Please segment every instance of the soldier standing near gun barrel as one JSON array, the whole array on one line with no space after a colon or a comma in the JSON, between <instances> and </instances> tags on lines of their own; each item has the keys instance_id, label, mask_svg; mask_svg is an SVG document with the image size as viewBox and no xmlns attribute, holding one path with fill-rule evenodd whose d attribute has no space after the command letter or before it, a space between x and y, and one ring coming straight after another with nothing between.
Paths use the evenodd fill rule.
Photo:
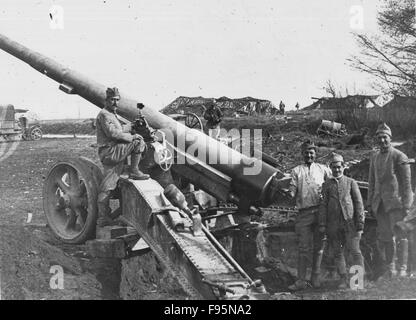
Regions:
<instances>
[{"instance_id":1,"label":"soldier standing near gun barrel","mask_svg":"<svg viewBox=\"0 0 416 320\"><path fill-rule=\"evenodd\" d=\"M98 208L98 214L97 227L102 227L111 224L112 220L110 216L111 210L109 206L111 191L115 189L118 181L123 171L126 158L131 154L131 162L129 178L136 180L144 180L149 178L149 175L142 173L138 168L142 153L145 151L145 143L139 134L131 135L131 125L122 126L118 118L116 113L120 96L119 92L117 88L108 88L106 92L106 105L99 113L96 120L97 133L98 154L104 168L104 177L100 187L97 204Z\"/></svg>"},{"instance_id":2,"label":"soldier standing near gun barrel","mask_svg":"<svg viewBox=\"0 0 416 320\"><path fill-rule=\"evenodd\" d=\"M342 156L337 154L333 154L330 164L332 172L332 177L326 180L322 187L322 201L320 206L319 223L320 232L328 235L329 241L334 250L334 256L341 279L338 289L346 289L348 285L348 281L346 265L344 254L344 248L348 247L352 256L354 265L360 265L364 270L364 262L360 247L360 241L362 233L364 229L364 207L360 191L357 182L353 179L343 175L344 167L344 161Z\"/></svg>"},{"instance_id":3,"label":"soldier standing near gun barrel","mask_svg":"<svg viewBox=\"0 0 416 320\"><path fill-rule=\"evenodd\" d=\"M213 101L209 103L208 107L207 108L204 112L203 116L207 121L206 126L208 130L209 136L215 138L213 139L218 139L220 132L220 123L222 120L223 114L219 107L216 104L216 99L213 99Z\"/></svg>"},{"instance_id":4,"label":"soldier standing near gun barrel","mask_svg":"<svg viewBox=\"0 0 416 320\"><path fill-rule=\"evenodd\" d=\"M298 240L298 279L293 285L289 286L289 290L295 291L307 288L306 275L309 258L311 251L313 256L311 281L313 286L316 288L320 287L320 263L318 263L318 253L322 246L322 241L323 235L319 233L318 217L319 213L319 207L321 196L321 188L323 183L330 175L330 169L324 165L315 162L316 154L316 145L312 142L308 140L302 144L301 149L304 160L304 164L299 165L292 170L292 178L288 193L289 197L296 197L296 205L299 210L295 224L295 229Z\"/></svg>"},{"instance_id":5,"label":"soldier standing near gun barrel","mask_svg":"<svg viewBox=\"0 0 416 320\"><path fill-rule=\"evenodd\" d=\"M396 223L403 220L407 216L411 206L413 197L411 187L411 173L407 155L391 146L391 139L392 135L391 130L384 122L378 128L376 132L377 139L380 149L370 159L368 200L367 205L368 211L374 214L377 221L378 249L384 264L384 268L388 268L392 277L397 274L394 258L396 248L400 267L400 276L406 276L408 255L408 244L407 233L402 231L398 228L394 228Z\"/></svg>"}]
</instances>

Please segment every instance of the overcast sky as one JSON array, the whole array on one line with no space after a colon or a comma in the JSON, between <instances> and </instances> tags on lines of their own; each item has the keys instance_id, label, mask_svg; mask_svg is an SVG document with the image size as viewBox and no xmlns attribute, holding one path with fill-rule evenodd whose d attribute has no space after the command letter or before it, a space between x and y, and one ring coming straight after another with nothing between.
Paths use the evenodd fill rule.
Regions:
<instances>
[{"instance_id":1,"label":"overcast sky","mask_svg":"<svg viewBox=\"0 0 416 320\"><path fill-rule=\"evenodd\" d=\"M375 93L370 88L367 76L350 68L345 59L358 50L351 34L354 28L365 28L359 31L372 32L376 30L376 13L379 6L379 0L286 0L177 0L173 1L145 0L128 1L116 0L68 0L64 1L24 0L1 0L0 33L108 86L117 86L126 93L149 106L159 110L179 96L227 97L236 98L248 96L270 100L276 105L282 100L292 109L298 100L302 107L312 103L311 97L326 95L321 88L329 78L341 86L355 87L361 92ZM78 118L95 117L99 110L81 98L63 94L56 83L8 54L0 50L0 71L2 78L2 95L0 102L28 108L44 119ZM63 8L63 29L58 19L52 28L49 13L53 5ZM362 8L363 19L361 24L359 8Z\"/></svg>"}]
</instances>

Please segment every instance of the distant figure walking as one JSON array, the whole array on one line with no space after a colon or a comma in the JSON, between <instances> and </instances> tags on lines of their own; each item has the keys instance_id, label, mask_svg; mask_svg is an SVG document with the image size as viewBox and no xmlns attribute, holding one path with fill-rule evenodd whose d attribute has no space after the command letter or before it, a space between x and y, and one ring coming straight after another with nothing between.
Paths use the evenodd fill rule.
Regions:
<instances>
[{"instance_id":1,"label":"distant figure walking","mask_svg":"<svg viewBox=\"0 0 416 320\"><path fill-rule=\"evenodd\" d=\"M281 100L279 106L280 114L284 115L285 111L285 105Z\"/></svg>"},{"instance_id":2,"label":"distant figure walking","mask_svg":"<svg viewBox=\"0 0 416 320\"><path fill-rule=\"evenodd\" d=\"M298 112L300 107L298 101L295 106L297 112Z\"/></svg>"}]
</instances>

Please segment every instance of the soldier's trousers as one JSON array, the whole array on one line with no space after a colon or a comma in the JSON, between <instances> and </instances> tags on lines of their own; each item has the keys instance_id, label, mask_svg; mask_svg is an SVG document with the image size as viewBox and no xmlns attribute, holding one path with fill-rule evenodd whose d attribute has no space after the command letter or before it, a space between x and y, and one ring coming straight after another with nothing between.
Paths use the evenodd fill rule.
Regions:
<instances>
[{"instance_id":1,"label":"soldier's trousers","mask_svg":"<svg viewBox=\"0 0 416 320\"><path fill-rule=\"evenodd\" d=\"M329 240L333 246L334 250L334 256L339 274L343 275L347 274L346 264L345 257L345 247L350 251L352 257L352 261L353 265L360 265L364 270L364 260L361 252L360 247L361 232L355 232L346 228L336 228L328 228L328 236Z\"/></svg>"},{"instance_id":2,"label":"soldier's trousers","mask_svg":"<svg viewBox=\"0 0 416 320\"><path fill-rule=\"evenodd\" d=\"M386 212L383 204L381 203L376 213L378 246L379 253L386 265L390 265L390 268L395 268L394 264L395 264L394 258L396 251L401 269L407 269L408 251L408 234L400 231L400 229L394 227L394 225L405 217L405 212L401 209L393 209L387 212Z\"/></svg>"},{"instance_id":3,"label":"soldier's trousers","mask_svg":"<svg viewBox=\"0 0 416 320\"><path fill-rule=\"evenodd\" d=\"M306 275L307 267L311 265L310 261L310 257L312 254L312 275L316 275L320 273L320 265L317 265L318 252L322 246L322 236L319 232L318 221L318 207L301 209L296 217L295 227L298 243L298 278L305 281Z\"/></svg>"},{"instance_id":4,"label":"soldier's trousers","mask_svg":"<svg viewBox=\"0 0 416 320\"><path fill-rule=\"evenodd\" d=\"M98 151L100 159L103 164L104 170L104 177L100 186L100 190L97 201L99 217L108 216L111 211L109 204L111 191L117 187L117 183L123 171L126 158L133 153L140 153L144 151L146 146L143 140L135 140L129 143L120 143L110 146L100 147Z\"/></svg>"}]
</instances>

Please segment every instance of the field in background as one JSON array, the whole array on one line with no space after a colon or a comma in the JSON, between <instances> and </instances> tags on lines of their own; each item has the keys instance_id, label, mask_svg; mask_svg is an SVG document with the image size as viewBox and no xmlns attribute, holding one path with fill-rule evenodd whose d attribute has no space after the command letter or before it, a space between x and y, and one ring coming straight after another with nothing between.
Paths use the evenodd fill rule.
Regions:
<instances>
[{"instance_id":1,"label":"field in background","mask_svg":"<svg viewBox=\"0 0 416 320\"><path fill-rule=\"evenodd\" d=\"M287 118L280 116L267 116L263 115L257 116L243 116L238 118L232 117L224 117L221 127L229 130L234 128L239 130L242 129L261 129L266 132L274 132L280 129L285 131L301 129L311 133L315 132L321 120L316 119L309 119L309 116L301 113L288 113ZM44 120L40 121L44 134L88 134L95 135L94 123L95 119L65 119L61 120ZM202 119L204 126L206 121Z\"/></svg>"},{"instance_id":2,"label":"field in background","mask_svg":"<svg viewBox=\"0 0 416 320\"><path fill-rule=\"evenodd\" d=\"M62 120L45 120L41 121L42 130L44 134L74 134L91 135L95 135L95 129L93 125L95 119L81 119L77 120L69 119Z\"/></svg>"}]
</instances>

